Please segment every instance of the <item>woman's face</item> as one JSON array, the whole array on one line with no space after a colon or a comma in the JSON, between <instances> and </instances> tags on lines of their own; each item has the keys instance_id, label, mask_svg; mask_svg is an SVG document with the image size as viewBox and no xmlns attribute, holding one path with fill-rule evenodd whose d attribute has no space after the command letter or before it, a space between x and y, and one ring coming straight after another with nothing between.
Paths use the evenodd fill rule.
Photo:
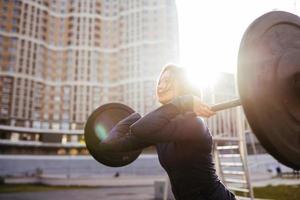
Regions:
<instances>
[{"instance_id":1,"label":"woman's face","mask_svg":"<svg viewBox=\"0 0 300 200\"><path fill-rule=\"evenodd\" d=\"M161 74L156 90L156 93L158 101L162 104L164 104L169 103L172 99L178 95L178 89L176 80L174 80L174 78L171 73L170 70L167 70Z\"/></svg>"}]
</instances>

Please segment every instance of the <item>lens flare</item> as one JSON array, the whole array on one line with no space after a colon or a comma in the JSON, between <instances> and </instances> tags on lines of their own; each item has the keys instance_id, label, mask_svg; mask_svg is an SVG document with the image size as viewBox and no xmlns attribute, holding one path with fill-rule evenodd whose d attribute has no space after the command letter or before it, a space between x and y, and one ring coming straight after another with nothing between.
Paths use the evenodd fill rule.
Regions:
<instances>
[{"instance_id":1,"label":"lens flare","mask_svg":"<svg viewBox=\"0 0 300 200\"><path fill-rule=\"evenodd\" d=\"M102 140L106 139L108 135L106 130L101 124L97 124L95 128L95 132L97 136L100 140Z\"/></svg>"}]
</instances>

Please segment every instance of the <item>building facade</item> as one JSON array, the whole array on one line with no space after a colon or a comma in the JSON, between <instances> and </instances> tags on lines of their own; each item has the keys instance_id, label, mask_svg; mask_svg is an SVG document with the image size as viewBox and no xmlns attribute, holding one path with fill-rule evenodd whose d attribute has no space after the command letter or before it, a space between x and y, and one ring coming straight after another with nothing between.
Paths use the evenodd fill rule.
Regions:
<instances>
[{"instance_id":1,"label":"building facade","mask_svg":"<svg viewBox=\"0 0 300 200\"><path fill-rule=\"evenodd\" d=\"M7 153L29 153L33 151L39 153L62 154L69 153L73 148L81 154L86 154L82 135L85 122L94 109L108 102L123 102L142 114L151 111L155 106L155 95L154 91L157 77L162 66L168 62L177 62L178 56L178 34L176 6L174 0L24 0L1 0L0 5L0 126L0 152ZM44 151L37 147L51 148Z\"/></svg>"},{"instance_id":2,"label":"building facade","mask_svg":"<svg viewBox=\"0 0 300 200\"><path fill-rule=\"evenodd\" d=\"M242 124L244 131L244 136L248 154L262 154L267 152L262 146L252 131L250 126L243 112L242 108L231 108L218 112L218 114L206 120L209 128L210 128L212 135L216 138L240 137L241 134L238 133L238 126L239 118L241 118ZM232 100L239 98L237 87L236 79L235 74L231 73L222 72L218 74L218 80L215 84L202 90L202 97L203 101L209 105L212 105Z\"/></svg>"}]
</instances>

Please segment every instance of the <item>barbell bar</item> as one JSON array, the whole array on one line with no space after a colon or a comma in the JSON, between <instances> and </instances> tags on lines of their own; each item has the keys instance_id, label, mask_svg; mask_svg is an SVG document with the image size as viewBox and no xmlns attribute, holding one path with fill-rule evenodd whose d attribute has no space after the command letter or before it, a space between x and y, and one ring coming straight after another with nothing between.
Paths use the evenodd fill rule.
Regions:
<instances>
[{"instance_id":1,"label":"barbell bar","mask_svg":"<svg viewBox=\"0 0 300 200\"><path fill-rule=\"evenodd\" d=\"M280 162L294 169L300 170L300 92L299 88L300 76L300 21L299 17L293 14L281 11L274 11L265 14L256 19L246 30L241 41L238 58L237 77L238 88L240 99L235 99L231 101L211 106L213 111L218 111L242 105L245 114L252 130L264 148L275 158ZM114 167L124 166L134 161L140 155L141 150L130 152L108 152L101 144L101 142L113 127L120 121L134 112L134 110L124 104L116 103L110 103L101 106L93 112L87 121L85 128L85 137L87 148L93 157L98 161L103 164Z\"/></svg>"},{"instance_id":2,"label":"barbell bar","mask_svg":"<svg viewBox=\"0 0 300 200\"><path fill-rule=\"evenodd\" d=\"M229 109L235 107L243 105L241 104L241 100L239 99L235 99L233 100L224 102L210 106L211 110L215 112L217 112L223 110Z\"/></svg>"}]
</instances>

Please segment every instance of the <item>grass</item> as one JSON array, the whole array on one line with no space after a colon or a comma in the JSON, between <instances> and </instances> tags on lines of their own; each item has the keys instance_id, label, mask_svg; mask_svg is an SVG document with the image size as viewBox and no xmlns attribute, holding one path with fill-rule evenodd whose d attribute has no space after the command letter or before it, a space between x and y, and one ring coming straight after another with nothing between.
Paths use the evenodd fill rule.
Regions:
<instances>
[{"instance_id":1,"label":"grass","mask_svg":"<svg viewBox=\"0 0 300 200\"><path fill-rule=\"evenodd\" d=\"M279 186L269 186L257 188L254 188L254 193L256 198L261 198L279 200L300 200L300 185L291 185L287 186L285 185L281 185Z\"/></svg>"},{"instance_id":2,"label":"grass","mask_svg":"<svg viewBox=\"0 0 300 200\"><path fill-rule=\"evenodd\" d=\"M0 187L0 193L7 193L26 192L40 192L57 190L61 190L78 189L92 188L94 187L86 186L52 186L40 184L1 184Z\"/></svg>"},{"instance_id":3,"label":"grass","mask_svg":"<svg viewBox=\"0 0 300 200\"><path fill-rule=\"evenodd\" d=\"M284 185L279 185L281 186L268 186L264 187L254 188L254 193L256 198L272 199L277 200L299 200L300 198L300 185L292 185L288 186ZM0 185L0 193L5 193L26 192L38 192L47 191L60 190L79 189L94 188L96 187L84 186L52 186L37 184L4 184Z\"/></svg>"}]
</instances>

